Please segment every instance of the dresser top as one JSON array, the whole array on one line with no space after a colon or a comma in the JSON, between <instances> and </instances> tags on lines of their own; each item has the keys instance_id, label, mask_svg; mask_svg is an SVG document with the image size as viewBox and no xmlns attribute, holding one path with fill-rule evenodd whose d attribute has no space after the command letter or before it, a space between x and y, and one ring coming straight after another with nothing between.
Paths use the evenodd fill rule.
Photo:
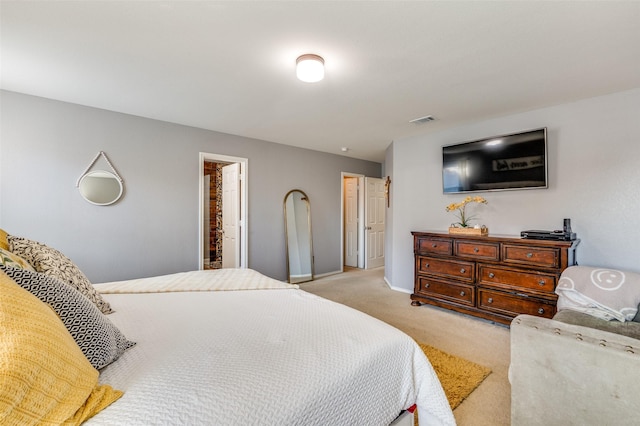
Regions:
<instances>
[{"instance_id":1,"label":"dresser top","mask_svg":"<svg viewBox=\"0 0 640 426\"><path fill-rule=\"evenodd\" d=\"M415 237L417 236L437 238L447 238L478 241L513 243L524 244L532 246L538 246L575 247L580 243L580 238L572 241L553 240L533 239L527 239L512 235L506 235L492 234L483 236L475 235L449 234L447 231L412 231L411 234Z\"/></svg>"}]
</instances>

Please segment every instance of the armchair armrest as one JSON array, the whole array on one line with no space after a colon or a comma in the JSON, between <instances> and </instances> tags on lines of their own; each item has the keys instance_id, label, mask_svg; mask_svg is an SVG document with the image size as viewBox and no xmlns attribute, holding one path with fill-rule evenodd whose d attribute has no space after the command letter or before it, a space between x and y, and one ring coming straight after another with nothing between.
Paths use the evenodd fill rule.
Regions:
<instances>
[{"instance_id":1,"label":"armchair armrest","mask_svg":"<svg viewBox=\"0 0 640 426\"><path fill-rule=\"evenodd\" d=\"M527 315L518 315L511 324L511 362L509 374L511 385L511 423L518 426L555 424L572 425L597 424L626 424L640 419L640 381L637 376L640 369L640 340L590 328Z\"/></svg>"}]
</instances>

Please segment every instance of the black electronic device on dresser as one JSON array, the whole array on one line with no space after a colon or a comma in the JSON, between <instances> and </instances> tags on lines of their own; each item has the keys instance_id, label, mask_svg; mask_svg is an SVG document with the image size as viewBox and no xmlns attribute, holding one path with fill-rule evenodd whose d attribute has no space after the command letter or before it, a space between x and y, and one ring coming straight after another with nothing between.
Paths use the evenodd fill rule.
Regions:
<instances>
[{"instance_id":1,"label":"black electronic device on dresser","mask_svg":"<svg viewBox=\"0 0 640 426\"><path fill-rule=\"evenodd\" d=\"M580 240L553 240L498 236L477 236L430 232L414 232L414 292L411 296L412 305L430 304L506 324L519 314L527 314L549 318L555 316L557 297L555 289L563 269L576 264L575 252Z\"/></svg>"},{"instance_id":2,"label":"black electronic device on dresser","mask_svg":"<svg viewBox=\"0 0 640 426\"><path fill-rule=\"evenodd\" d=\"M561 230L548 231L542 230L529 230L521 232L521 237L527 239L557 240L558 241L572 241L577 239L576 234L572 232L571 227L571 220L567 218L563 222L563 229Z\"/></svg>"}]
</instances>

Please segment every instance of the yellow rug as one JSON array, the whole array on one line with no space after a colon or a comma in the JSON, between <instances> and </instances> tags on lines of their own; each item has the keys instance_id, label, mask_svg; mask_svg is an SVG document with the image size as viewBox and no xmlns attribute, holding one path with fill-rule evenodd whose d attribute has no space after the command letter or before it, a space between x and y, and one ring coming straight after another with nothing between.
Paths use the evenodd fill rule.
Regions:
<instances>
[{"instance_id":1,"label":"yellow rug","mask_svg":"<svg viewBox=\"0 0 640 426\"><path fill-rule=\"evenodd\" d=\"M458 407L462 401L472 393L491 372L489 368L484 367L462 358L447 353L425 344L418 343L433 367L442 385L443 389L452 409ZM417 425L417 414L415 417Z\"/></svg>"}]
</instances>

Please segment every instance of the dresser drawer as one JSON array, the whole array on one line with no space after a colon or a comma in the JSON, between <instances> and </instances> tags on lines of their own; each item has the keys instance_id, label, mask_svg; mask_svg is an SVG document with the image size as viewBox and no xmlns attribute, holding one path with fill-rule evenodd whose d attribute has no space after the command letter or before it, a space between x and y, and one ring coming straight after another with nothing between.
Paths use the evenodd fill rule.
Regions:
<instances>
[{"instance_id":1,"label":"dresser drawer","mask_svg":"<svg viewBox=\"0 0 640 426\"><path fill-rule=\"evenodd\" d=\"M452 241L451 239L421 236L422 237L415 237L414 248L415 253L433 254L450 255L452 254Z\"/></svg>"},{"instance_id":2,"label":"dresser drawer","mask_svg":"<svg viewBox=\"0 0 640 426\"><path fill-rule=\"evenodd\" d=\"M454 243L454 254L461 257L466 257L475 259L499 261L500 247L499 243L490 243L458 240L457 240Z\"/></svg>"},{"instance_id":3,"label":"dresser drawer","mask_svg":"<svg viewBox=\"0 0 640 426\"><path fill-rule=\"evenodd\" d=\"M538 266L550 268L558 268L560 260L560 249L556 248L547 248L519 245L502 244L502 258L505 263L519 264L523 265Z\"/></svg>"},{"instance_id":4,"label":"dresser drawer","mask_svg":"<svg viewBox=\"0 0 640 426\"><path fill-rule=\"evenodd\" d=\"M555 302L532 298L515 294L503 293L482 288L478 288L478 307L486 310L508 315L514 317L520 314L526 314L548 318L552 318L556 312Z\"/></svg>"},{"instance_id":5,"label":"dresser drawer","mask_svg":"<svg viewBox=\"0 0 640 426\"><path fill-rule=\"evenodd\" d=\"M422 256L416 256L416 269L417 273L427 274L445 278L451 278L472 283L475 279L475 264L472 262L434 258Z\"/></svg>"},{"instance_id":6,"label":"dresser drawer","mask_svg":"<svg viewBox=\"0 0 640 426\"><path fill-rule=\"evenodd\" d=\"M466 285L461 283L456 283L441 281L424 277L418 277L418 293L428 296L443 300L446 300L471 306L474 306L475 302L474 286L470 285Z\"/></svg>"},{"instance_id":7,"label":"dresser drawer","mask_svg":"<svg viewBox=\"0 0 640 426\"><path fill-rule=\"evenodd\" d=\"M540 273L532 271L523 271L491 265L478 264L478 283L484 285L497 285L509 288L531 290L543 292L553 293L555 289L557 277L551 274Z\"/></svg>"}]
</instances>

